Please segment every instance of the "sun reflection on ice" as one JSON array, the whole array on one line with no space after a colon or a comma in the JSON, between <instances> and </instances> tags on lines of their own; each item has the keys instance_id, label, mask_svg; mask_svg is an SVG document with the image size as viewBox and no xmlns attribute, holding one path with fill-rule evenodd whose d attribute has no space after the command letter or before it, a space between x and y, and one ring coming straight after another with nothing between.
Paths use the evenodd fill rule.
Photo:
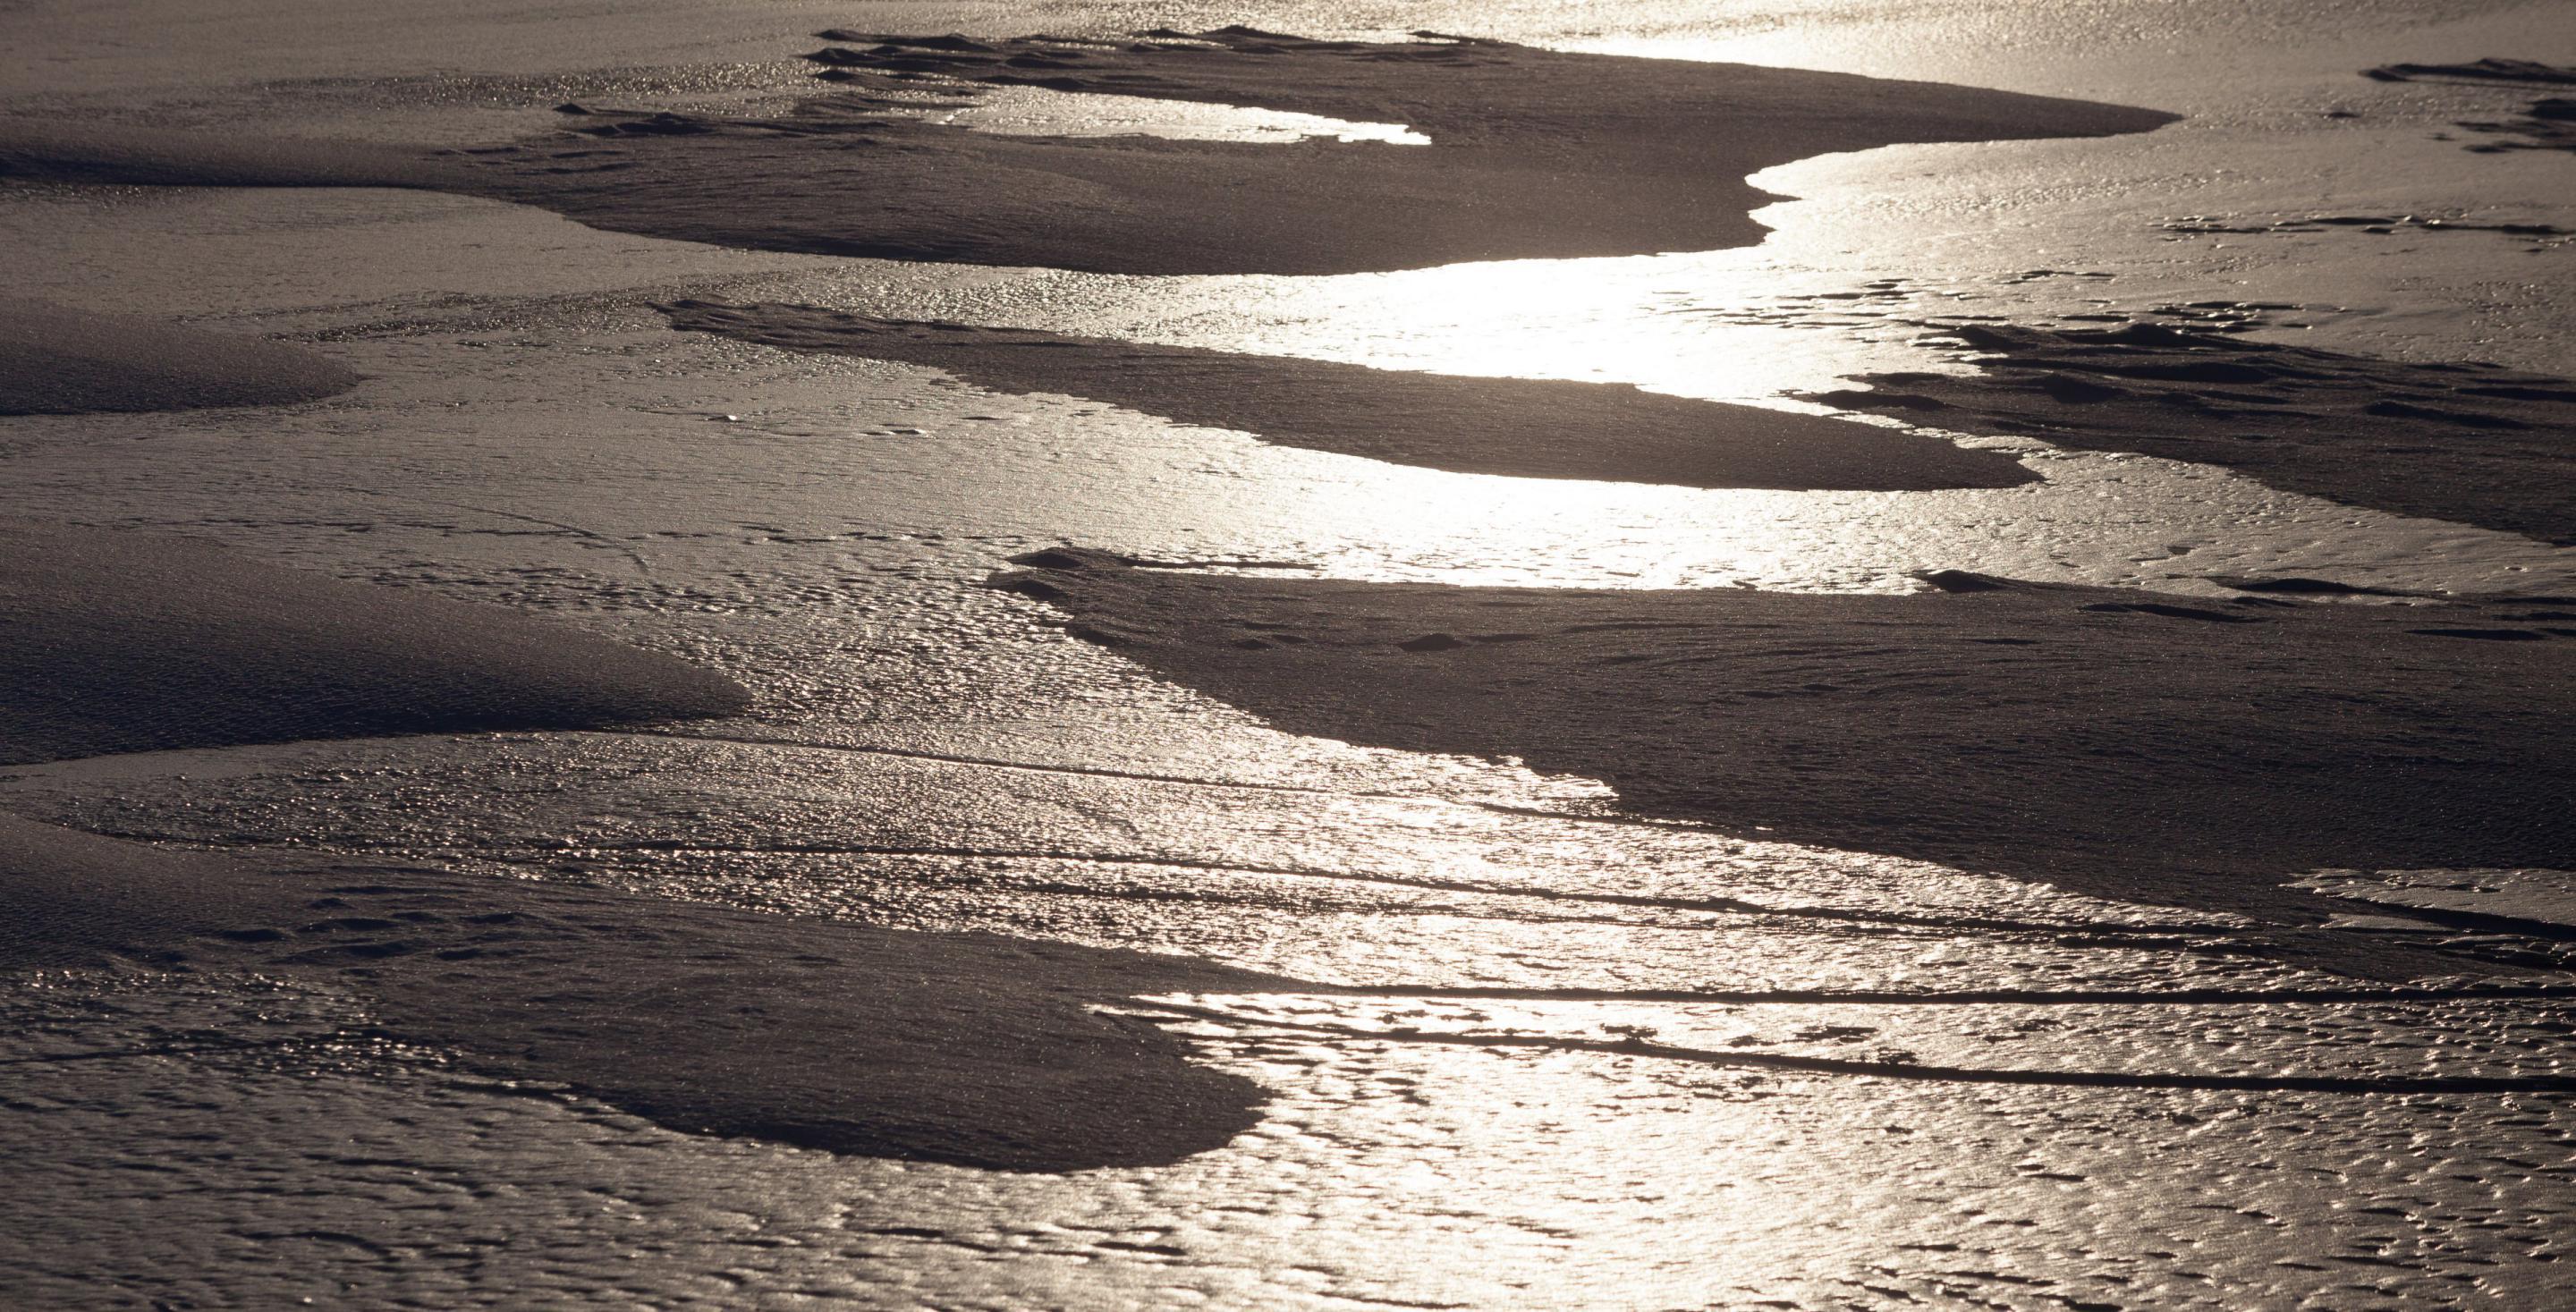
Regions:
<instances>
[{"instance_id":1,"label":"sun reflection on ice","mask_svg":"<svg viewBox=\"0 0 2576 1312\"><path fill-rule=\"evenodd\" d=\"M1337 142L1421 146L1432 140L1402 124L1352 121L1311 114L1103 93L1059 91L1034 87L970 88L978 103L968 108L923 112L928 121L1001 135L1052 137L1095 137L1145 135L1177 140L1229 141L1282 144L1321 138Z\"/></svg>"}]
</instances>

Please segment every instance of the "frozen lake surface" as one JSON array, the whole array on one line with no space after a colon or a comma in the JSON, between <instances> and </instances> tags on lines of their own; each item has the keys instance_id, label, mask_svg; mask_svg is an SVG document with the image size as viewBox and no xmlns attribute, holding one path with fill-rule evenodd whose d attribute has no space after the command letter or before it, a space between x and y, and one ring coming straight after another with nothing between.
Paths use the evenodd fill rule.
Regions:
<instances>
[{"instance_id":1,"label":"frozen lake surface","mask_svg":"<svg viewBox=\"0 0 2576 1312\"><path fill-rule=\"evenodd\" d=\"M1933 569L2224 597L2223 578L2304 577L2384 590L2576 595L2576 554L2530 537L2318 500L2208 466L1969 434L2043 475L2024 486L1929 492L1759 492L1454 474L1273 444L1061 396L988 393L926 369L673 332L655 305L682 298L766 301L1458 374L1599 381L1784 409L1856 372L1963 369L1941 325L2192 322L2354 355L2576 374L2576 216L2562 152L2473 153L2456 122L2510 116L2530 89L2363 79L2366 67L2504 56L2576 65L2576 32L2553 3L1933 3L1198 6L731 3L424 4L390 16L300 0L240 16L149 0L106 6L35 2L0 11L0 115L458 146L552 129L554 103L764 113L805 94L815 29L1093 35L1226 24L1387 40L1422 27L1568 49L1866 73L2153 107L2188 117L2141 136L1890 147L1768 169L1762 244L1693 254L1490 263L1332 277L1122 276L751 252L607 232L534 209L414 190L0 186L9 293L299 343L366 377L341 397L288 407L0 418L0 517L205 537L264 561L520 610L722 671L751 690L747 715L637 731L377 738L129 755L0 768L0 810L122 838L586 883L775 912L1198 956L1314 982L1319 992L1135 998L1205 1061L1270 1092L1260 1128L1180 1165L1044 1175L874 1160L679 1133L561 1089L497 1083L373 1029L364 1001L305 980L51 973L0 986L0 1143L20 1195L56 1200L0 1226L0 1301L33 1306L1364 1307L2539 1307L2571 1302L2571 877L2555 870L2313 872L2352 915L2322 928L2453 968L2366 982L2283 963L2272 925L1896 859L1634 820L1599 781L1289 734L1069 634L1042 603L981 586L1013 556L1065 543L1287 577L1559 587L1910 591ZM995 133L1152 131L1276 143L1341 126L1019 91L958 120Z\"/></svg>"}]
</instances>

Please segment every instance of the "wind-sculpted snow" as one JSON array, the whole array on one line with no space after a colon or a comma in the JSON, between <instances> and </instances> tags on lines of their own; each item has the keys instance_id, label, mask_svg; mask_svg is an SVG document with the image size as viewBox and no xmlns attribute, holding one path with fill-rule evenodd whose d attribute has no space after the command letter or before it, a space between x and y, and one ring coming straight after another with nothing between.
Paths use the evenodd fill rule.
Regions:
<instances>
[{"instance_id":1,"label":"wind-sculpted snow","mask_svg":"<svg viewBox=\"0 0 2576 1312\"><path fill-rule=\"evenodd\" d=\"M422 186L532 204L605 229L757 249L1136 274L1332 274L1490 260L1638 255L1753 245L1767 230L1749 215L1775 198L1745 180L1758 170L1812 156L1894 144L2139 133L2173 120L2162 112L1961 87L1772 68L1559 52L1476 38L1380 43L1309 40L1235 27L1194 35L1165 31L1127 42L878 37L812 55L844 89L771 119L583 111L561 136L465 152L400 152L327 143L245 142L50 124L0 124L0 174L106 182ZM1313 140L1286 145L1132 137L1015 138L888 115L888 92L972 92L977 86L1030 87L1238 106L1411 126L1430 146Z\"/></svg>"},{"instance_id":2,"label":"wind-sculpted snow","mask_svg":"<svg viewBox=\"0 0 2576 1312\"><path fill-rule=\"evenodd\" d=\"M392 1038L457 1048L467 1065L496 1075L565 1084L673 1128L853 1153L1029 1171L1165 1163L1221 1145L1257 1120L1258 1089L1250 1081L1189 1065L1178 1042L1143 1022L1096 1015L1089 1007L1134 992L1268 978L1165 958L972 935L912 934L416 868L357 868L176 853L0 817L0 969L131 964L320 981L355 991Z\"/></svg>"},{"instance_id":3,"label":"wind-sculpted snow","mask_svg":"<svg viewBox=\"0 0 2576 1312\"><path fill-rule=\"evenodd\" d=\"M2365 70L2364 76L2387 82L2444 82L2483 86L2545 88L2561 91L2576 86L2576 69L2527 60L2492 57L2450 64L2397 63ZM2491 154L2525 150L2576 151L2576 98L2555 93L2528 103L2519 118L2462 120L2456 125L2481 135L2480 141L2467 147L2471 151Z\"/></svg>"},{"instance_id":4,"label":"wind-sculpted snow","mask_svg":"<svg viewBox=\"0 0 2576 1312\"><path fill-rule=\"evenodd\" d=\"M939 368L976 385L1012 392L1068 394L1208 427L1245 430L1275 443L1455 472L1750 488L1910 490L2010 486L2037 480L2012 457L1875 425L1655 394L1624 385L1434 374L1015 329L877 319L809 307L684 301L665 307L675 326L778 347L893 360Z\"/></svg>"},{"instance_id":5,"label":"wind-sculpted snow","mask_svg":"<svg viewBox=\"0 0 2576 1312\"><path fill-rule=\"evenodd\" d=\"M345 392L360 381L359 374L316 352L258 338L216 333L131 316L104 314L11 297L0 297L0 415L121 412L286 404L316 400Z\"/></svg>"},{"instance_id":6,"label":"wind-sculpted snow","mask_svg":"<svg viewBox=\"0 0 2576 1312\"><path fill-rule=\"evenodd\" d=\"M1816 393L1806 398L1953 430L2034 435L2063 446L2139 453L2231 468L2276 487L2352 504L2515 532L2565 546L2576 537L2576 381L2473 363L2408 363L2237 339L2217 334L2135 324L2102 331L1971 325L1946 329L1975 356L1977 374L1891 373L1859 376L1871 388Z\"/></svg>"},{"instance_id":7,"label":"wind-sculpted snow","mask_svg":"<svg viewBox=\"0 0 2576 1312\"><path fill-rule=\"evenodd\" d=\"M1505 756L1606 781L1633 812L1706 822L1738 836L1885 853L2135 900L2319 919L2316 901L2275 884L2318 867L2570 865L2576 826L2562 800L2576 790L2576 746L2564 710L2576 685L2576 628L2562 599L2322 605L2254 595L2232 602L1944 573L1921 595L1810 595L1731 590L1593 592L1265 579L1139 569L1098 553L1050 550L995 581L1066 613L1070 632L1297 732L1410 750ZM2397 965L2385 952L2324 949L2322 964L2374 973Z\"/></svg>"},{"instance_id":8,"label":"wind-sculpted snow","mask_svg":"<svg viewBox=\"0 0 2576 1312\"><path fill-rule=\"evenodd\" d=\"M209 544L135 532L42 529L0 522L0 762L17 763L127 752L317 738L518 728L572 728L730 715L749 704L745 691L721 673L498 608L462 604L414 591L372 587L258 563Z\"/></svg>"}]
</instances>

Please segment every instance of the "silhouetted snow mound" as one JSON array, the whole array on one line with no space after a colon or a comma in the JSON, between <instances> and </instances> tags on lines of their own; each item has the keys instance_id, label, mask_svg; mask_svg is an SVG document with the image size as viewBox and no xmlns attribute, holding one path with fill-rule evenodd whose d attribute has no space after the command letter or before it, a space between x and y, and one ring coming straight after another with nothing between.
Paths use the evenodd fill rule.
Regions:
<instances>
[{"instance_id":1,"label":"silhouetted snow mound","mask_svg":"<svg viewBox=\"0 0 2576 1312\"><path fill-rule=\"evenodd\" d=\"M302 403L335 395L355 386L362 377L327 357L299 347L251 337L215 333L132 316L96 313L25 299L0 297L0 414L125 412Z\"/></svg>"},{"instance_id":2,"label":"silhouetted snow mound","mask_svg":"<svg viewBox=\"0 0 2576 1312\"><path fill-rule=\"evenodd\" d=\"M0 523L0 764L126 752L321 738L504 729L583 728L740 713L748 694L723 675L665 656L498 608L454 602L413 590L362 585L263 564L201 541L132 532L45 529Z\"/></svg>"}]
</instances>

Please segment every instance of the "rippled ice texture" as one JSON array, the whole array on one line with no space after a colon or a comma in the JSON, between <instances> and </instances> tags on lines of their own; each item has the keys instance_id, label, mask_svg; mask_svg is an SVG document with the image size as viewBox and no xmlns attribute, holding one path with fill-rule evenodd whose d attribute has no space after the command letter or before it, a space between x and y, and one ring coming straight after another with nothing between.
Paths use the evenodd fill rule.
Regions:
<instances>
[{"instance_id":1,"label":"rippled ice texture","mask_svg":"<svg viewBox=\"0 0 2576 1312\"><path fill-rule=\"evenodd\" d=\"M2565 550L2273 492L2212 469L2019 445L2049 481L2006 491L1903 495L1693 492L1446 475L1276 447L1055 398L990 396L908 367L809 357L667 332L648 303L679 294L772 299L1459 372L1605 379L1760 403L1864 369L1940 367L1906 319L1982 313L2017 321L2245 301L2265 334L2341 350L2574 372L2566 249L2484 233L2178 235L2165 221L2383 211L2576 225L2559 158L2473 155L2433 136L2512 97L2353 76L2372 64L2506 55L2576 63L2576 36L2551 4L1891 3L866 6L871 28L1005 33L1251 24L1328 35L1448 29L1561 45L1909 76L2146 104L2195 116L2144 138L1882 150L1773 170L1775 238L1749 251L1322 279L1118 278L741 254L590 231L544 214L438 196L369 192L0 192L0 243L15 292L299 338L374 377L342 401L284 411L12 420L0 427L0 513L180 530L305 568L508 604L716 665L755 688L754 716L660 735L543 735L319 744L109 759L11 771L0 802L17 813L138 837L450 864L897 925L987 929L1214 957L1392 994L1139 1000L1276 1095L1264 1129L1181 1167L1048 1178L905 1166L679 1136L549 1090L493 1087L367 1037L356 1003L324 992L212 980L26 981L7 989L0 1144L21 1193L60 1201L0 1224L0 1292L24 1306L325 1305L1842 1307L2548 1305L2576 1298L2558 1260L2569 1209L2564 1000L2479 998L2453 983L2362 995L2246 952L2247 926L1889 860L1614 822L1598 784L1284 736L1055 632L1033 603L973 587L1009 554L1064 540L1164 557L1282 562L1343 577L1890 590L1924 567L2207 592L2209 575L2291 573L2410 588L2576 587ZM18 5L0 18L0 108L450 142L539 130L553 104L772 106L800 90L811 29L860 21L850 5L444 3L384 12L301 2L244 15L163 3ZM2141 1087L1995 1084L2001 1070L2132 1076ZM2381 916L2355 928L2435 943L2478 934ZM2551 880L2522 879L2510 915L2545 921ZM2527 929L2502 946L2548 966L2559 941ZM1864 1075L1751 1058L1862 1063Z\"/></svg>"}]
</instances>

